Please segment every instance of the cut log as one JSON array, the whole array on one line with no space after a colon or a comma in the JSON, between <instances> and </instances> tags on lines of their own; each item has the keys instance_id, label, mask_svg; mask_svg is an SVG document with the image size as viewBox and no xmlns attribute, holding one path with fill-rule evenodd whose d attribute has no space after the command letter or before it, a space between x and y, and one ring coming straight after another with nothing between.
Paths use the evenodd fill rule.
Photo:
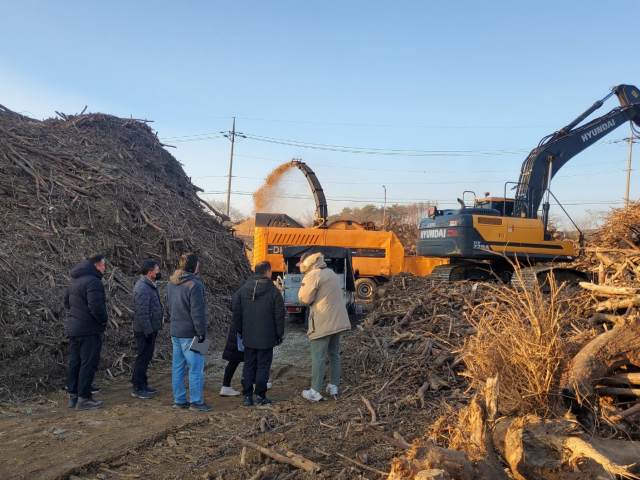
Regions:
<instances>
[{"instance_id":1,"label":"cut log","mask_svg":"<svg viewBox=\"0 0 640 480\"><path fill-rule=\"evenodd\" d=\"M617 386L624 385L640 385L640 372L631 372L629 373L620 373L603 379L598 383L605 385Z\"/></svg>"},{"instance_id":2,"label":"cut log","mask_svg":"<svg viewBox=\"0 0 640 480\"><path fill-rule=\"evenodd\" d=\"M614 324L619 326L624 324L627 320L625 317L618 315L602 313L594 313L589 319L589 323L595 325L606 322L610 322Z\"/></svg>"},{"instance_id":3,"label":"cut log","mask_svg":"<svg viewBox=\"0 0 640 480\"><path fill-rule=\"evenodd\" d=\"M610 421L614 422L622 420L624 418L640 413L640 402L632 407L624 411L617 413L619 414L611 415L609 418Z\"/></svg>"},{"instance_id":4,"label":"cut log","mask_svg":"<svg viewBox=\"0 0 640 480\"><path fill-rule=\"evenodd\" d=\"M599 380L608 376L617 369L625 365L640 365L640 329L636 318L627 324L617 327L596 337L584 347L580 351L573 359L562 381L562 394L565 402L586 428L590 430L594 424L593 406L595 405L595 387Z\"/></svg>"},{"instance_id":5,"label":"cut log","mask_svg":"<svg viewBox=\"0 0 640 480\"><path fill-rule=\"evenodd\" d=\"M502 454L509 464L513 477L519 480L537 480L545 478L586 479L608 478L609 475L620 475L627 478L638 478L634 475L640 473L640 444L622 440L601 439L585 434L576 424L563 419L557 420L542 419L532 416L527 416L522 418L501 420L497 423L509 422L504 441L494 439L495 446ZM585 458L587 462L578 462ZM496 432L503 430L496 428Z\"/></svg>"},{"instance_id":6,"label":"cut log","mask_svg":"<svg viewBox=\"0 0 640 480\"><path fill-rule=\"evenodd\" d=\"M312 472L317 472L322 468L317 464L301 456L289 451L280 451L276 450L276 447L266 448L236 436L233 439L245 446L253 449L279 462L288 464L300 469Z\"/></svg>"},{"instance_id":7,"label":"cut log","mask_svg":"<svg viewBox=\"0 0 640 480\"><path fill-rule=\"evenodd\" d=\"M600 395L607 396L635 396L640 397L640 389L629 388L609 387L603 387L605 388L600 388L595 391Z\"/></svg>"},{"instance_id":8,"label":"cut log","mask_svg":"<svg viewBox=\"0 0 640 480\"><path fill-rule=\"evenodd\" d=\"M595 292L596 294L607 295L635 295L640 293L640 290L632 287L622 287L599 285L587 282L579 282L580 287L587 290Z\"/></svg>"},{"instance_id":9,"label":"cut log","mask_svg":"<svg viewBox=\"0 0 640 480\"><path fill-rule=\"evenodd\" d=\"M598 303L595 307L596 312L611 311L615 311L632 307L636 307L640 306L640 295L636 295L631 298L621 299L611 299Z\"/></svg>"}]
</instances>

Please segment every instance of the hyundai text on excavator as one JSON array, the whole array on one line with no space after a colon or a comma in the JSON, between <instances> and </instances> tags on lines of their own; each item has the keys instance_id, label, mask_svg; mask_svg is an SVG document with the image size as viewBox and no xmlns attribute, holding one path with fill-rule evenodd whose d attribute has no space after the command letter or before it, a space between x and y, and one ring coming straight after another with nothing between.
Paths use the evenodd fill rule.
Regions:
<instances>
[{"instance_id":1,"label":"hyundai text on excavator","mask_svg":"<svg viewBox=\"0 0 640 480\"><path fill-rule=\"evenodd\" d=\"M518 182L506 182L503 197L476 198L474 192L464 191L460 209L440 210L432 207L427 218L420 220L417 253L424 256L450 258L450 264L434 267L430 277L437 280L479 280L499 278L505 282L511 279L514 264L524 265L520 276L514 276L513 283L522 283L529 288L536 282L544 285L551 267L536 264L573 261L577 256L572 242L553 240L547 230L551 196L559 204L550 189L551 180L568 161L618 127L629 121L640 127L640 89L630 85L620 85L613 88L609 95L597 102L567 126L541 140L539 144L528 156L522 166ZM554 278L559 282L566 281L575 282L586 278L586 274L570 268L553 267ZM621 105L605 115L578 126L615 93ZM515 198L505 198L508 185L516 189ZM464 197L473 195L473 206L466 206Z\"/></svg>"},{"instance_id":2,"label":"hyundai text on excavator","mask_svg":"<svg viewBox=\"0 0 640 480\"><path fill-rule=\"evenodd\" d=\"M256 213L255 220L253 259L254 266L265 259L271 263L274 276L284 272L283 249L287 246L320 246L343 247L350 249L353 260L353 268L357 270L356 293L360 299L370 299L378 286L388 280L391 275L407 272L419 276L427 276L435 266L448 262L448 260L406 255L403 245L393 232L375 230L373 222L367 222L362 224L348 220L342 220L331 224L327 223L328 211L327 202L321 186L313 170L303 162L293 159L292 164L302 171L311 187L316 204L314 227L306 228L286 214Z\"/></svg>"}]
</instances>

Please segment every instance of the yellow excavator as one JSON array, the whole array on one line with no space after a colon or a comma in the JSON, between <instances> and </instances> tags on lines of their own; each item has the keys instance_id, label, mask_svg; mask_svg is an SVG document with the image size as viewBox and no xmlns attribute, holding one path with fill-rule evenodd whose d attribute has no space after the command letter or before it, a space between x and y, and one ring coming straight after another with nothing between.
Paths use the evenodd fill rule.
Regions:
<instances>
[{"instance_id":1,"label":"yellow excavator","mask_svg":"<svg viewBox=\"0 0 640 480\"><path fill-rule=\"evenodd\" d=\"M551 197L559 204L550 189L551 180L568 161L618 127L631 120L634 129L640 125L640 89L630 85L620 85L613 88L610 94L598 101L566 127L542 139L523 163L518 182L509 182L505 184L503 197L476 198L475 193L466 190L459 202L462 208L442 210L432 207L428 217L420 221L417 254L424 256L450 259L450 264L435 266L430 278L447 281L500 279L506 282L521 283L529 289L535 282L541 285L545 283L550 269L549 263L574 261L576 254L573 242L553 240L547 229ZM585 273L569 268L553 266L553 271L556 282L569 281L574 283L587 277ZM605 115L578 126L612 95L616 95L621 105ZM512 279L515 264L522 265L521 275ZM506 192L509 186L516 190L515 198L507 198Z\"/></svg>"}]
</instances>

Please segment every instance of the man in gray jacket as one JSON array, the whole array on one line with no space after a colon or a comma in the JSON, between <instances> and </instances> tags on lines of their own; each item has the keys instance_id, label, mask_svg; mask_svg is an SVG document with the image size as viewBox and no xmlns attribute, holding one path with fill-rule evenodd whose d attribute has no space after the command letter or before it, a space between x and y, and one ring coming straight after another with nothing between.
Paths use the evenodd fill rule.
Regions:
<instances>
[{"instance_id":1,"label":"man in gray jacket","mask_svg":"<svg viewBox=\"0 0 640 480\"><path fill-rule=\"evenodd\" d=\"M170 277L170 281L167 286L167 304L170 315L170 332L173 346L172 381L175 408L188 408L192 411L199 412L212 410L212 406L203 402L202 394L204 377L204 355L191 351L190 346L195 336L199 342L204 342L207 331L205 292L203 284L196 278L199 268L198 257L192 253L184 253L179 260L179 269ZM187 399L187 392L185 387L184 378L188 368L189 372L189 389L190 403Z\"/></svg>"},{"instance_id":2,"label":"man in gray jacket","mask_svg":"<svg viewBox=\"0 0 640 480\"><path fill-rule=\"evenodd\" d=\"M153 355L158 331L162 328L163 311L160 299L157 282L161 277L160 268L156 261L152 259L142 261L140 278L136 283L133 290L133 304L134 308L133 329L137 347L137 357L135 362L131 381L133 386L132 396L144 399L151 398L158 389L149 387L147 373L148 367Z\"/></svg>"}]
</instances>

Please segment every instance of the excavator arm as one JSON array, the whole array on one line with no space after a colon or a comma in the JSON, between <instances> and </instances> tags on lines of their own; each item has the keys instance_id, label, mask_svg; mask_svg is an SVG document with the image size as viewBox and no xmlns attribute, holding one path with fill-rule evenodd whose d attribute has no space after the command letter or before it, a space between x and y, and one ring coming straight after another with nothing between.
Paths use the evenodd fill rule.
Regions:
<instances>
[{"instance_id":1,"label":"excavator arm","mask_svg":"<svg viewBox=\"0 0 640 480\"><path fill-rule=\"evenodd\" d=\"M305 163L299 160L293 159L292 163L303 172L312 190L316 206L316 219L314 223L314 228L327 228L328 208L326 199L320 183L312 169Z\"/></svg>"},{"instance_id":2,"label":"excavator arm","mask_svg":"<svg viewBox=\"0 0 640 480\"><path fill-rule=\"evenodd\" d=\"M543 139L538 147L532 151L523 163L517 188L513 215L519 217L536 218L545 193L549 189L551 180L560 169L573 157L598 141L613 130L630 120L640 127L640 89L626 84L612 88L612 93L596 103L571 123L557 132ZM613 93L617 96L621 105L605 115L577 128L576 126L602 105ZM548 206L546 203L543 215L544 221L548 216Z\"/></svg>"}]
</instances>

